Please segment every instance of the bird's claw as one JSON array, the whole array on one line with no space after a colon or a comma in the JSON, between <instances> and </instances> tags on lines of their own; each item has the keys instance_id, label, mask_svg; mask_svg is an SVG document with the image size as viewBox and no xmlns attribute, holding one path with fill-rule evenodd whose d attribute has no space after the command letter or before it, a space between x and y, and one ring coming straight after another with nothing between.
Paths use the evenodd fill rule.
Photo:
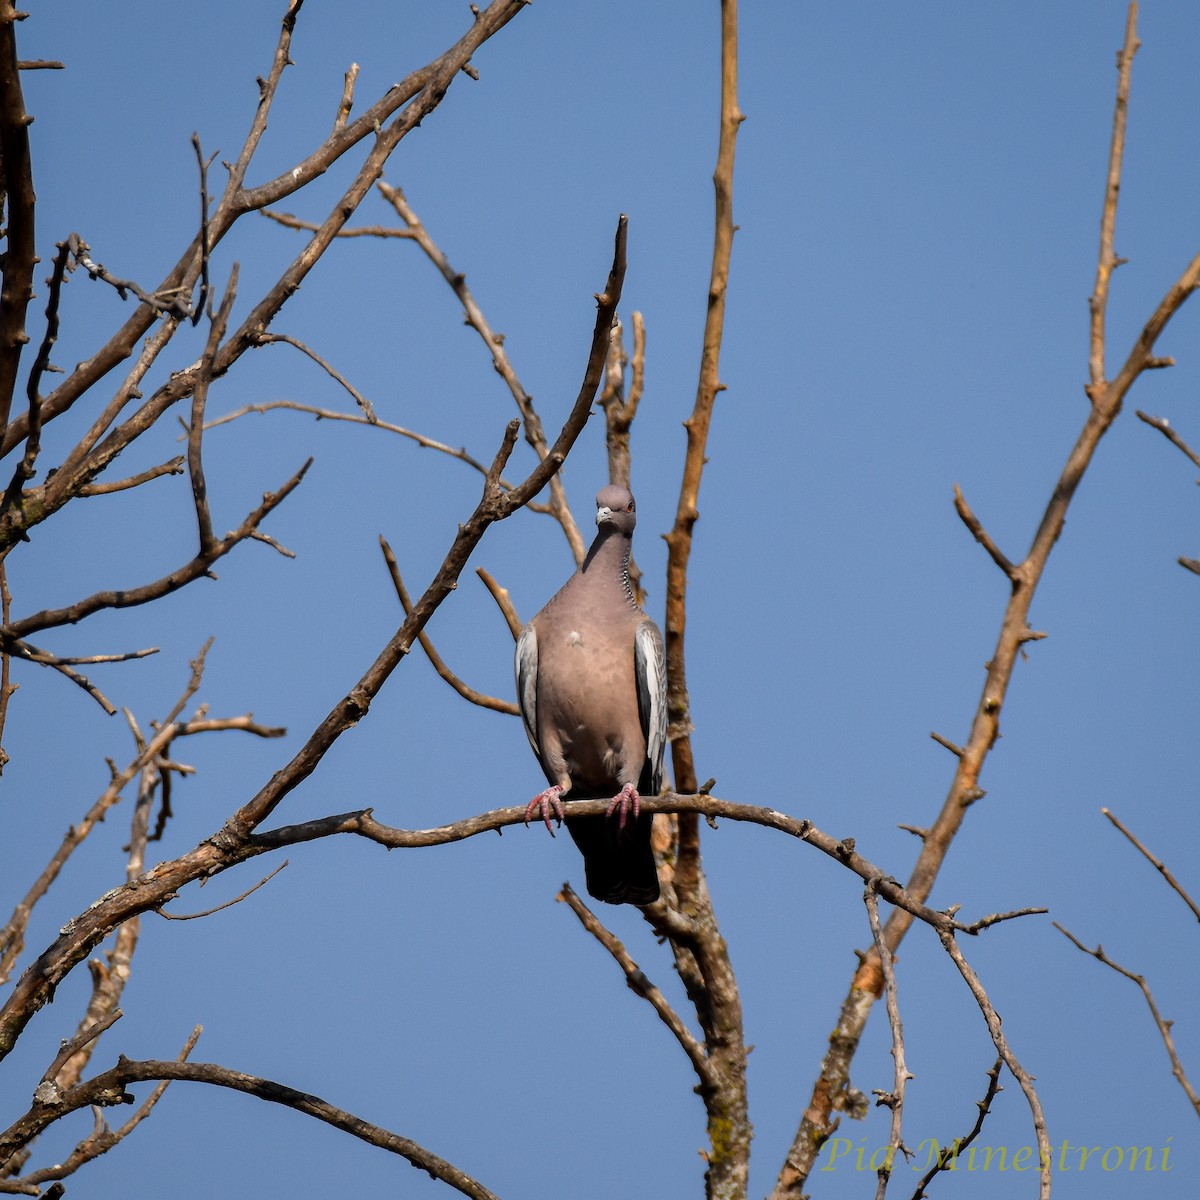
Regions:
<instances>
[{"instance_id":1,"label":"bird's claw","mask_svg":"<svg viewBox=\"0 0 1200 1200\"><path fill-rule=\"evenodd\" d=\"M618 828L623 830L626 824L628 811L631 807L635 821L640 816L640 796L633 784L626 784L622 789L611 801L606 811L606 818L611 817L613 813L619 811Z\"/></svg>"},{"instance_id":2,"label":"bird's claw","mask_svg":"<svg viewBox=\"0 0 1200 1200\"><path fill-rule=\"evenodd\" d=\"M555 817L560 827L564 818L564 809L559 797L564 789L559 785L554 785L541 792L530 801L525 810L524 822L527 827L535 811L540 811L540 816L551 836L555 836L554 828L551 824L551 814Z\"/></svg>"}]
</instances>

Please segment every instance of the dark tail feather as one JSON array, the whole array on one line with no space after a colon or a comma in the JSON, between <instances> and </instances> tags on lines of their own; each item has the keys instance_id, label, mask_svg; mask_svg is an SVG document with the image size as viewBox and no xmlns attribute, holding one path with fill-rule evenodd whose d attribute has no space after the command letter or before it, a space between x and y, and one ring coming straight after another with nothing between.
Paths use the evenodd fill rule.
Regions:
<instances>
[{"instance_id":1,"label":"dark tail feather","mask_svg":"<svg viewBox=\"0 0 1200 1200\"><path fill-rule=\"evenodd\" d=\"M584 857L587 892L594 898L612 904L646 905L656 901L660 894L650 837L652 822L652 814L644 814L635 819L628 819L623 830L619 828L617 818L595 817L566 818L567 828Z\"/></svg>"}]
</instances>

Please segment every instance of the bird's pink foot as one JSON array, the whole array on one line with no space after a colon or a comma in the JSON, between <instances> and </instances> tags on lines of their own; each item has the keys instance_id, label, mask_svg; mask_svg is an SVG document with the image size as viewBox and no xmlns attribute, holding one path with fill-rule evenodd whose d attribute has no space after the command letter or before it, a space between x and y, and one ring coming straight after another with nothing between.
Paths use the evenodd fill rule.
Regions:
<instances>
[{"instance_id":1,"label":"bird's pink foot","mask_svg":"<svg viewBox=\"0 0 1200 1200\"><path fill-rule=\"evenodd\" d=\"M617 795L611 801L606 811L606 817L611 817L613 813L619 811L618 828L623 830L626 824L628 811L632 808L633 818L637 819L640 813L640 795L632 784L627 783Z\"/></svg>"},{"instance_id":2,"label":"bird's pink foot","mask_svg":"<svg viewBox=\"0 0 1200 1200\"><path fill-rule=\"evenodd\" d=\"M556 818L560 826L564 818L564 809L559 797L565 789L560 785L553 785L534 797L527 806L524 819L527 827L536 809L540 811L540 815L552 837L554 836L554 830L551 824L551 814Z\"/></svg>"}]
</instances>

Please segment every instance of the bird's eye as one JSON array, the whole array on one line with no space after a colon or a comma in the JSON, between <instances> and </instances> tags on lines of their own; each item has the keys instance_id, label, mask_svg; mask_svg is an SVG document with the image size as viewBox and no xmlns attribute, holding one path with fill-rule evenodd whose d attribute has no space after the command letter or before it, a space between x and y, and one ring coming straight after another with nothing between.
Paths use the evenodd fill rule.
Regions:
<instances>
[{"instance_id":1,"label":"bird's eye","mask_svg":"<svg viewBox=\"0 0 1200 1200\"><path fill-rule=\"evenodd\" d=\"M632 500L626 507L625 511L631 513L635 511L635 505Z\"/></svg>"}]
</instances>

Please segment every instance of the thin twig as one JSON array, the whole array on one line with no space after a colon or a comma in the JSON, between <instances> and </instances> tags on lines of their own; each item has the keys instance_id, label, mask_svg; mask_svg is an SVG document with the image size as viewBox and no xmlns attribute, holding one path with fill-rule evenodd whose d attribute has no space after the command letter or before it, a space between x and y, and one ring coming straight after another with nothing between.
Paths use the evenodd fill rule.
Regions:
<instances>
[{"instance_id":1,"label":"thin twig","mask_svg":"<svg viewBox=\"0 0 1200 1200\"><path fill-rule=\"evenodd\" d=\"M961 758L963 754L962 748L945 737L935 731L930 731L930 738L948 750L957 757Z\"/></svg>"},{"instance_id":2,"label":"thin twig","mask_svg":"<svg viewBox=\"0 0 1200 1200\"><path fill-rule=\"evenodd\" d=\"M11 653L5 644L0 640L0 775L9 760L9 754L3 748L3 735L7 719L9 704L13 693L16 689L11 682ZM6 562L4 558L0 557L0 621L6 626L11 618L11 593L8 584Z\"/></svg>"},{"instance_id":3,"label":"thin twig","mask_svg":"<svg viewBox=\"0 0 1200 1200\"><path fill-rule=\"evenodd\" d=\"M276 343L287 344L299 350L319 366L333 379L349 393L361 410L367 422L371 424L379 424L372 402L360 392L339 372L321 356L305 343L290 335L266 331L260 335L260 343L265 345Z\"/></svg>"},{"instance_id":4,"label":"thin twig","mask_svg":"<svg viewBox=\"0 0 1200 1200\"><path fill-rule=\"evenodd\" d=\"M366 237L381 239L389 239L414 240L414 235L411 230L377 225L367 225L340 229L336 235L338 239ZM317 232L321 226L316 222L303 219L291 213L285 213L270 209L261 209L261 215L286 228L309 232Z\"/></svg>"},{"instance_id":5,"label":"thin twig","mask_svg":"<svg viewBox=\"0 0 1200 1200\"><path fill-rule=\"evenodd\" d=\"M76 495L82 497L104 495L131 489L154 479L167 475L175 475L184 473L185 456L177 456L166 462L124 479L103 483L96 483L84 485L77 490Z\"/></svg>"},{"instance_id":6,"label":"thin twig","mask_svg":"<svg viewBox=\"0 0 1200 1200\"><path fill-rule=\"evenodd\" d=\"M354 93L356 83L360 69L358 63L352 63L345 74L343 91L334 120L333 129L334 134L341 131L345 126L353 107Z\"/></svg>"},{"instance_id":7,"label":"thin twig","mask_svg":"<svg viewBox=\"0 0 1200 1200\"><path fill-rule=\"evenodd\" d=\"M523 627L522 623L512 602L509 591L498 583L490 573L480 566L475 572L487 588L499 608L514 639L518 638Z\"/></svg>"},{"instance_id":8,"label":"thin twig","mask_svg":"<svg viewBox=\"0 0 1200 1200\"><path fill-rule=\"evenodd\" d=\"M957 513L977 542L981 544L995 563L1011 580L1015 569L1011 561L1002 553L968 505L959 486L954 484L954 504Z\"/></svg>"},{"instance_id":9,"label":"thin twig","mask_svg":"<svg viewBox=\"0 0 1200 1200\"><path fill-rule=\"evenodd\" d=\"M1102 808L1101 812L1155 868L1169 885L1182 899L1199 921L1200 919L1200 908L1179 883L1163 862L1152 853L1108 808Z\"/></svg>"},{"instance_id":10,"label":"thin twig","mask_svg":"<svg viewBox=\"0 0 1200 1200\"><path fill-rule=\"evenodd\" d=\"M24 945L25 930L33 910L58 877L69 858L117 802L128 783L150 762L168 746L177 732L175 721L200 686L210 639L192 662L188 682L183 692L164 720L160 729L149 742L144 739L132 715L127 713L136 743L136 755L126 767L119 771L113 767L109 784L80 820L71 826L58 849L17 906L9 920L0 932L0 982L6 981Z\"/></svg>"},{"instance_id":11,"label":"thin twig","mask_svg":"<svg viewBox=\"0 0 1200 1200\"><path fill-rule=\"evenodd\" d=\"M367 425L410 439L423 448L429 448L464 462L482 475L486 475L487 467L461 447L457 449L403 427L355 413L345 413L288 400L278 400L249 404L208 422L205 429L211 429L250 414L262 414L274 410L289 410L313 416L318 420L341 421L354 424Z\"/></svg>"},{"instance_id":12,"label":"thin twig","mask_svg":"<svg viewBox=\"0 0 1200 1200\"><path fill-rule=\"evenodd\" d=\"M584 927L612 956L624 972L628 987L636 994L649 1003L674 1036L688 1058L697 1076L702 1094L711 1090L715 1084L710 1063L704 1047L694 1036L660 991L647 977L616 936L608 930L568 884L564 883L557 898L568 905Z\"/></svg>"},{"instance_id":13,"label":"thin twig","mask_svg":"<svg viewBox=\"0 0 1200 1200\"><path fill-rule=\"evenodd\" d=\"M520 714L516 703L479 692L468 685L448 667L433 645L427 633L423 631L418 636L418 640L436 673L467 701L480 707L515 716ZM411 614L412 604L393 551L384 537L380 536L380 546L399 600L406 616Z\"/></svg>"},{"instance_id":14,"label":"thin twig","mask_svg":"<svg viewBox=\"0 0 1200 1200\"><path fill-rule=\"evenodd\" d=\"M207 187L207 172L216 156L216 152L207 159L204 158L198 133L193 132L191 139L197 163L199 179L200 223L199 233L200 245L200 288L191 319L193 327L198 324L206 308L210 291L209 270L209 262L211 250L211 241L209 229L209 199Z\"/></svg>"},{"instance_id":15,"label":"thin twig","mask_svg":"<svg viewBox=\"0 0 1200 1200\"><path fill-rule=\"evenodd\" d=\"M1053 922L1054 926L1080 950L1136 984L1142 993L1170 1060L1172 1071L1196 1113L1200 1116L1200 1097L1191 1084L1176 1050L1171 1031L1173 1023L1164 1019L1160 1013L1151 991L1144 977L1122 966L1110 958L1099 944L1093 949L1087 947L1073 934L1057 922Z\"/></svg>"},{"instance_id":16,"label":"thin twig","mask_svg":"<svg viewBox=\"0 0 1200 1200\"><path fill-rule=\"evenodd\" d=\"M0 644L6 645L13 656L47 667L60 673L94 699L108 715L115 715L117 709L104 693L86 676L75 670L69 662L35 646L24 639L9 637L0 630Z\"/></svg>"},{"instance_id":17,"label":"thin twig","mask_svg":"<svg viewBox=\"0 0 1200 1200\"><path fill-rule=\"evenodd\" d=\"M1095 282L1089 305L1091 319L1089 369L1090 373L1089 395L1096 404L1107 381L1105 362L1106 327L1105 322L1110 280L1118 261L1113 249L1127 120L1132 64L1140 44L1136 35L1137 3L1130 3L1128 11L1123 45L1117 56L1118 82L1114 109L1108 166L1102 210L1100 241Z\"/></svg>"},{"instance_id":18,"label":"thin twig","mask_svg":"<svg viewBox=\"0 0 1200 1200\"><path fill-rule=\"evenodd\" d=\"M204 918L234 906L244 900L267 883L289 865L289 861L285 860L279 866L251 887L232 899L214 907L200 912L188 914L173 914L160 907L156 910L159 916L171 921L184 921Z\"/></svg>"},{"instance_id":19,"label":"thin twig","mask_svg":"<svg viewBox=\"0 0 1200 1200\"><path fill-rule=\"evenodd\" d=\"M202 444L206 403L216 355L225 333L236 296L239 271L235 262L218 311L212 318L198 377L193 393L187 445L187 465L193 493L200 557L211 557L218 544L214 532L202 462Z\"/></svg>"},{"instance_id":20,"label":"thin twig","mask_svg":"<svg viewBox=\"0 0 1200 1200\"><path fill-rule=\"evenodd\" d=\"M903 1142L902 1125L904 1099L907 1083L912 1077L907 1070L903 1028L899 1010L893 958L883 938L878 911L877 880L870 880L863 892L874 943L880 956L885 986L886 1007L891 1035L891 1051L894 1061L894 1079L891 1093L876 1092L879 1104L885 1105L891 1109L889 1148L884 1161L877 1170L876 1200L883 1200L891 1177L896 1153L902 1153L907 1160L913 1154Z\"/></svg>"},{"instance_id":21,"label":"thin twig","mask_svg":"<svg viewBox=\"0 0 1200 1200\"><path fill-rule=\"evenodd\" d=\"M996 1095L1003 1090L999 1082L1000 1071L1004 1058L999 1057L987 1073L988 1085L983 1100L976 1102L978 1112L972 1128L966 1135L953 1141L940 1151L934 1164L921 1179L911 1200L924 1200L929 1185L938 1173L955 1169L957 1156L977 1138L990 1111L991 1105Z\"/></svg>"},{"instance_id":22,"label":"thin twig","mask_svg":"<svg viewBox=\"0 0 1200 1200\"><path fill-rule=\"evenodd\" d=\"M45 312L46 328L27 382L28 428L25 450L0 503L5 511L20 505L23 486L35 475L35 465L41 446L42 411L41 380L50 365L50 357L59 333L59 309L62 289L68 264L69 250L65 243L59 243L48 284L48 298Z\"/></svg>"},{"instance_id":23,"label":"thin twig","mask_svg":"<svg viewBox=\"0 0 1200 1200\"><path fill-rule=\"evenodd\" d=\"M1037 1145L1040 1174L1039 1200L1050 1200L1052 1169L1051 1149L1041 1102L1034 1087L1033 1078L1022 1066L1008 1045L1002 1030L1001 1021L977 975L964 958L952 932L939 931L938 936L972 993L983 1015L996 1050L1021 1087L1031 1111Z\"/></svg>"},{"instance_id":24,"label":"thin twig","mask_svg":"<svg viewBox=\"0 0 1200 1200\"><path fill-rule=\"evenodd\" d=\"M1174 429L1165 417L1153 417L1140 410L1135 410L1135 414L1141 421L1160 432L1188 458L1194 466L1200 468L1200 457L1182 438Z\"/></svg>"},{"instance_id":25,"label":"thin twig","mask_svg":"<svg viewBox=\"0 0 1200 1200\"><path fill-rule=\"evenodd\" d=\"M102 609L134 607L158 599L199 578L209 574L214 563L256 532L261 523L302 481L313 460L309 460L274 493L264 493L262 503L245 518L237 530L214 542L209 552L198 554L194 559L159 579L137 587L107 590L96 593L63 609L45 610L9 624L0 634L9 638L22 638L30 633L64 624L72 624Z\"/></svg>"},{"instance_id":26,"label":"thin twig","mask_svg":"<svg viewBox=\"0 0 1200 1200\"><path fill-rule=\"evenodd\" d=\"M540 459L545 459L549 451L541 421L530 397L521 383L504 348L504 338L493 331L467 285L465 275L455 270L406 200L403 191L380 180L377 186L380 192L401 218L417 243L450 286L463 306L468 325L478 333L490 352L495 370L505 382L521 415L526 439ZM583 561L587 549L568 505L561 480L557 474L551 479L549 506L565 535L577 564Z\"/></svg>"}]
</instances>

